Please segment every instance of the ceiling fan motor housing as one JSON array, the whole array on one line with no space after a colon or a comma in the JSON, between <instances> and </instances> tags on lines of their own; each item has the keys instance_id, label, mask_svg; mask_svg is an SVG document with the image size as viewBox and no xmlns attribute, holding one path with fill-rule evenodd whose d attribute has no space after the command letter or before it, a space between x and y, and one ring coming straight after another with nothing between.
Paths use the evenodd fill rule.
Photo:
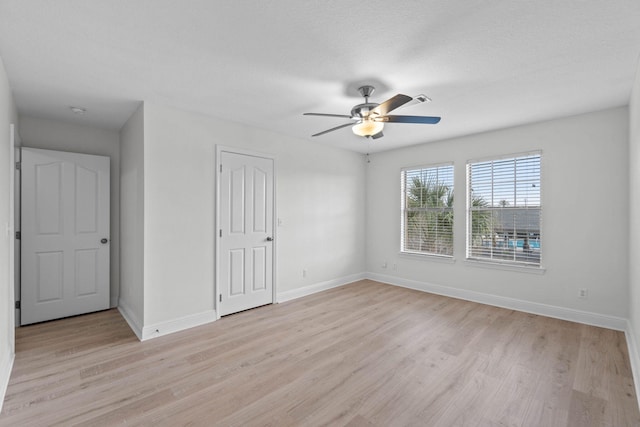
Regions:
<instances>
[{"instance_id":1,"label":"ceiling fan motor housing","mask_svg":"<svg viewBox=\"0 0 640 427\"><path fill-rule=\"evenodd\" d=\"M351 113L352 118L364 118L368 116L371 110L372 110L380 104L377 103L362 103L364 104L359 104L355 106L352 108Z\"/></svg>"}]
</instances>

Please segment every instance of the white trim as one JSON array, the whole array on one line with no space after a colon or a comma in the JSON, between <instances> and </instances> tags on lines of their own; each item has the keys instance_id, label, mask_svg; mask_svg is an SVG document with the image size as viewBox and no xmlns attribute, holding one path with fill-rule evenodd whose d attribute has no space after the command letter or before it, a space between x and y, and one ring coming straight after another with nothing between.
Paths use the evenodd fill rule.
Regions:
<instances>
[{"instance_id":1,"label":"white trim","mask_svg":"<svg viewBox=\"0 0 640 427\"><path fill-rule=\"evenodd\" d=\"M214 242L213 267L213 280L214 296L213 307L217 314L217 318L216 320L220 318L219 295L219 258L220 244L219 240L220 220L220 175L221 153L222 147L217 145L215 148L214 169L214 189L215 193L213 198L214 200L214 216L213 220L214 224L213 237Z\"/></svg>"},{"instance_id":2,"label":"white trim","mask_svg":"<svg viewBox=\"0 0 640 427\"><path fill-rule=\"evenodd\" d=\"M634 331L631 322L627 320L625 335L627 343L630 362L635 388L636 397L638 401L638 405L640 406L640 354L637 341L636 341Z\"/></svg>"},{"instance_id":3,"label":"white trim","mask_svg":"<svg viewBox=\"0 0 640 427\"><path fill-rule=\"evenodd\" d=\"M621 331L625 331L627 324L627 320L623 318L567 308L538 303L512 298L488 294L429 283L400 278L373 273L367 273L367 278L375 281L426 292L470 301L539 315Z\"/></svg>"},{"instance_id":4,"label":"white trim","mask_svg":"<svg viewBox=\"0 0 640 427\"><path fill-rule=\"evenodd\" d=\"M477 158L467 159L466 164L482 162L506 160L511 159L522 157L538 156L542 156L543 152L542 148L537 150L534 150L522 152L503 154Z\"/></svg>"},{"instance_id":5,"label":"white trim","mask_svg":"<svg viewBox=\"0 0 640 427\"><path fill-rule=\"evenodd\" d=\"M453 256L445 255L441 255L429 253L409 252L400 251L397 256L423 261L431 261L447 263L452 264L456 262L456 260Z\"/></svg>"},{"instance_id":6,"label":"white trim","mask_svg":"<svg viewBox=\"0 0 640 427\"><path fill-rule=\"evenodd\" d=\"M259 151L240 148L236 147L217 144L216 147L216 154L219 159L219 153L223 151L228 152L255 157L259 157L267 159L275 159L274 155L269 153Z\"/></svg>"},{"instance_id":7,"label":"white trim","mask_svg":"<svg viewBox=\"0 0 640 427\"><path fill-rule=\"evenodd\" d=\"M541 266L521 263L522 264L486 260L475 258L468 258L464 260L466 265L474 267L510 271L523 272L533 274L545 274L546 268Z\"/></svg>"},{"instance_id":8,"label":"white trim","mask_svg":"<svg viewBox=\"0 0 640 427\"><path fill-rule=\"evenodd\" d=\"M282 292L278 294L277 301L279 303L299 298L330 289L346 285L366 278L366 273L359 273L339 278L326 281L287 291Z\"/></svg>"},{"instance_id":9,"label":"white trim","mask_svg":"<svg viewBox=\"0 0 640 427\"><path fill-rule=\"evenodd\" d=\"M214 311L216 314L216 320L220 318L219 295L220 295L219 276L219 265L220 237L219 233L220 227L220 177L221 153L226 152L268 159L272 161L273 168L272 173L273 178L272 189L273 204L272 209L272 235L273 239L272 262L272 303L277 303L277 244L278 240L277 231L277 160L275 155L257 151L222 145L217 144L215 152L215 165L214 176L215 178L214 235Z\"/></svg>"},{"instance_id":10,"label":"white trim","mask_svg":"<svg viewBox=\"0 0 640 427\"><path fill-rule=\"evenodd\" d=\"M11 122L10 126L9 157L10 162L9 173L9 212L7 232L8 238L8 283L9 293L8 298L11 316L14 320L13 325L9 324L10 333L9 338L11 343L10 348L15 349L15 329L17 317L17 312L14 305L16 300L15 290L16 282L16 267L15 263L16 259L15 218L15 188L16 170L15 166L16 162L15 146L16 130L15 124ZM13 308L13 313L11 313L11 308Z\"/></svg>"},{"instance_id":11,"label":"white trim","mask_svg":"<svg viewBox=\"0 0 640 427\"><path fill-rule=\"evenodd\" d=\"M134 313L129 306L120 299L117 307L119 311L131 329L140 341L142 341L142 326L141 322Z\"/></svg>"},{"instance_id":12,"label":"white trim","mask_svg":"<svg viewBox=\"0 0 640 427\"><path fill-rule=\"evenodd\" d=\"M189 315L183 317L146 326L143 327L141 341L143 341L188 329L194 327L213 322L217 319L216 310L208 310L203 312Z\"/></svg>"},{"instance_id":13,"label":"white trim","mask_svg":"<svg viewBox=\"0 0 640 427\"><path fill-rule=\"evenodd\" d=\"M0 368L0 413L2 410L4 400L10 379L11 374L15 358L15 354L10 354L8 359Z\"/></svg>"},{"instance_id":14,"label":"white trim","mask_svg":"<svg viewBox=\"0 0 640 427\"><path fill-rule=\"evenodd\" d=\"M413 166L402 167L401 169L401 173L407 171L418 170L442 167L447 166L454 166L454 162L453 161L449 161L447 162L438 163L430 164L424 164Z\"/></svg>"},{"instance_id":15,"label":"white trim","mask_svg":"<svg viewBox=\"0 0 640 427\"><path fill-rule=\"evenodd\" d=\"M278 262L277 258L278 246L278 225L277 196L277 160L275 156L271 157L273 167L272 171L273 183L272 195L273 199L272 214L273 215L272 222L272 235L273 239L272 254L272 279L273 283L272 288L272 303L277 304L277 271Z\"/></svg>"}]
</instances>

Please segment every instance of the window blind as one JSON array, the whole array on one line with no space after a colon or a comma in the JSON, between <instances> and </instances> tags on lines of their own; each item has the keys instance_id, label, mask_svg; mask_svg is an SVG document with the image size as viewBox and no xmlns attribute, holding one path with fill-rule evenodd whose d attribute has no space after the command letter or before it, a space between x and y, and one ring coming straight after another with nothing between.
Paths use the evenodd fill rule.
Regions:
<instances>
[{"instance_id":1,"label":"window blind","mask_svg":"<svg viewBox=\"0 0 640 427\"><path fill-rule=\"evenodd\" d=\"M540 265L541 249L541 166L541 155L537 153L518 157L475 162L467 164L468 188L468 219L467 257L498 262Z\"/></svg>"},{"instance_id":2,"label":"window blind","mask_svg":"<svg viewBox=\"0 0 640 427\"><path fill-rule=\"evenodd\" d=\"M453 256L453 197L454 193L453 164L403 170L401 175L402 213L401 236L401 251L407 252L447 256Z\"/></svg>"}]
</instances>

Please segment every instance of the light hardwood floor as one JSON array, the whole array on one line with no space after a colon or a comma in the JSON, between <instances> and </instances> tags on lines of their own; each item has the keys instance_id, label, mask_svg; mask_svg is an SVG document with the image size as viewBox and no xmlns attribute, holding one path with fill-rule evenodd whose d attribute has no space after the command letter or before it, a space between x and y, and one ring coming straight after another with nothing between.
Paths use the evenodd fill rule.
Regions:
<instances>
[{"instance_id":1,"label":"light hardwood floor","mask_svg":"<svg viewBox=\"0 0 640 427\"><path fill-rule=\"evenodd\" d=\"M0 426L79 425L148 425L169 426L192 425L258 426L326 425L345 426L640 426L640 419L624 333L419 292L368 281L363 281L278 305L267 306L229 316L211 324L139 343L117 311L113 310L20 328L16 332L17 355L0 420Z\"/></svg>"}]
</instances>

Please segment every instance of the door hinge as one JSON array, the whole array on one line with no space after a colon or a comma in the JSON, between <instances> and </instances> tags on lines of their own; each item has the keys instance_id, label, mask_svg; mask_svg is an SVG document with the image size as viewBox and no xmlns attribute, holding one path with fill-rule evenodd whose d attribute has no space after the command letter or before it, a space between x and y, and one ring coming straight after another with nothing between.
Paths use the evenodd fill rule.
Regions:
<instances>
[{"instance_id":1,"label":"door hinge","mask_svg":"<svg viewBox=\"0 0 640 427\"><path fill-rule=\"evenodd\" d=\"M16 170L21 170L21 162L15 162L15 166Z\"/></svg>"},{"instance_id":2,"label":"door hinge","mask_svg":"<svg viewBox=\"0 0 640 427\"><path fill-rule=\"evenodd\" d=\"M20 309L21 307L21 301L15 301L15 309Z\"/></svg>"},{"instance_id":3,"label":"door hinge","mask_svg":"<svg viewBox=\"0 0 640 427\"><path fill-rule=\"evenodd\" d=\"M222 294L220 294L219 297L219 302L222 302Z\"/></svg>"},{"instance_id":4,"label":"door hinge","mask_svg":"<svg viewBox=\"0 0 640 427\"><path fill-rule=\"evenodd\" d=\"M220 229L219 232L219 237L222 237L222 229Z\"/></svg>"},{"instance_id":5,"label":"door hinge","mask_svg":"<svg viewBox=\"0 0 640 427\"><path fill-rule=\"evenodd\" d=\"M222 164L220 164L219 167L219 172L222 173Z\"/></svg>"},{"instance_id":6,"label":"door hinge","mask_svg":"<svg viewBox=\"0 0 640 427\"><path fill-rule=\"evenodd\" d=\"M15 234L15 238L18 240L22 239L21 238L21 233L20 231L16 231Z\"/></svg>"}]
</instances>

